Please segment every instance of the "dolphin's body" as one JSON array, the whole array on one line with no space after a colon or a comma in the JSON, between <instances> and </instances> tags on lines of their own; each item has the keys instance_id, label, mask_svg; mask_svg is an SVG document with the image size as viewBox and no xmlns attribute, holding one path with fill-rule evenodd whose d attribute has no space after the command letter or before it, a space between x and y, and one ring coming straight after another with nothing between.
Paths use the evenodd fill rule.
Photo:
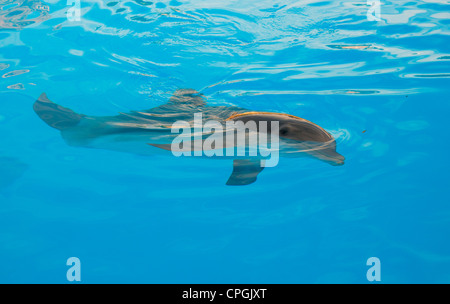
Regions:
<instances>
[{"instance_id":1,"label":"dolphin's body","mask_svg":"<svg viewBox=\"0 0 450 304\"><path fill-rule=\"evenodd\" d=\"M275 121L279 122L279 155L285 157L292 157L311 156L334 165L343 165L344 157L336 152L336 143L333 137L321 127L307 120L294 116L280 113L250 112L246 109L232 106L207 106L203 97L197 91L189 89L180 89L175 92L168 103L146 111L122 113L116 116L97 117L78 114L69 109L60 106L50 101L44 92L34 104L34 109L38 116L50 126L61 131L61 135L69 145L93 148L130 152L147 155L154 154L156 147L171 151L171 144L177 135L171 132L172 125L178 121L185 121L192 125L195 113L202 113L204 121L215 121L224 124L228 121L241 122L255 121L257 123L264 121L270 125L266 133L271 133L270 122ZM245 185L253 183L258 175L263 169L260 157L233 157L234 161L233 171L226 185ZM191 146L194 151L197 147Z\"/></svg>"}]
</instances>

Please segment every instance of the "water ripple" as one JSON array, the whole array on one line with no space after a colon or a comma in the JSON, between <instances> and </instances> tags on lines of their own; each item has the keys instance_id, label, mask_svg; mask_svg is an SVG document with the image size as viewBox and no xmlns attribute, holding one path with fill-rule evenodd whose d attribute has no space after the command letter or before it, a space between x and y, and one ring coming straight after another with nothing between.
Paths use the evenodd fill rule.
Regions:
<instances>
[{"instance_id":1,"label":"water ripple","mask_svg":"<svg viewBox=\"0 0 450 304\"><path fill-rule=\"evenodd\" d=\"M0 4L0 29L19 29L33 24L42 22L50 18L49 13L49 7L41 1L37 0L32 1L22 0L3 0Z\"/></svg>"}]
</instances>

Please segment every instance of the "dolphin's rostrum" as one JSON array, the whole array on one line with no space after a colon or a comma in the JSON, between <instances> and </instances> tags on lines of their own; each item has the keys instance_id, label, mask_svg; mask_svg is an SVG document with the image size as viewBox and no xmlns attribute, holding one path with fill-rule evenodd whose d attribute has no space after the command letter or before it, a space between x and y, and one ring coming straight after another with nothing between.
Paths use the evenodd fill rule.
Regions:
<instances>
[{"instance_id":1,"label":"dolphin's rostrum","mask_svg":"<svg viewBox=\"0 0 450 304\"><path fill-rule=\"evenodd\" d=\"M62 136L69 145L129 152L140 154L153 154L155 147L171 151L171 144L176 135L170 132L172 125L178 121L193 122L195 113L201 112L204 120L214 120L224 124L229 121L246 123L253 120L257 124L265 121L269 127L266 132L271 133L270 122L277 121L279 126L279 155L283 157L292 157L311 156L334 165L344 165L344 157L336 152L336 143L334 138L325 130L319 126L302 118L287 114L264 112L252 112L242 108L231 106L208 106L203 96L193 89L178 89L167 103L149 110L127 113L121 113L116 116L95 117L78 114L71 110L58 105L49 100L44 92L34 104L34 110L43 121L53 128L60 130ZM256 181L256 177L263 169L260 158L247 157L233 157L233 171L226 185L247 185Z\"/></svg>"}]
</instances>

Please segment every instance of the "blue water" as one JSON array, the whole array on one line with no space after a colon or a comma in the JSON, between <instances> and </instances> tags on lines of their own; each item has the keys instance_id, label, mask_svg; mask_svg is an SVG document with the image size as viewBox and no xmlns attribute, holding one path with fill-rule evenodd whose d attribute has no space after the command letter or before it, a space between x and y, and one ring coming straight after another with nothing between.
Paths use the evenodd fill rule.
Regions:
<instances>
[{"instance_id":1,"label":"blue water","mask_svg":"<svg viewBox=\"0 0 450 304\"><path fill-rule=\"evenodd\" d=\"M80 258L82 283L368 283L366 259L377 256L381 262L381 283L450 283L450 226L448 141L450 70L450 4L449 0L403 1L382 1L379 21L368 21L366 1L144 1L81 1L81 21L69 21L66 1L0 0L0 240L0 283L66 283L67 258ZM69 147L58 132L41 121L31 106L43 91L53 101L82 114L104 116L163 105L178 88L191 88L201 91L212 105L233 105L253 110L288 113L316 122L336 137L338 152L346 157L346 165L335 167L311 158L281 159L278 167L265 169L254 184L241 187L224 186L232 169L232 161L174 157L170 154L147 157L117 152Z\"/></svg>"}]
</instances>

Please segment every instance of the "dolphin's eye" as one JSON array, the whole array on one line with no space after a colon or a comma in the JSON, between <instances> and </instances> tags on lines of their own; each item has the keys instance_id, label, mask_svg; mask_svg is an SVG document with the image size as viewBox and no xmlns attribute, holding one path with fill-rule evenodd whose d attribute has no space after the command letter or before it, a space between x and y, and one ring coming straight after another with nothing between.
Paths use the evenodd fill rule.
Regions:
<instances>
[{"instance_id":1,"label":"dolphin's eye","mask_svg":"<svg viewBox=\"0 0 450 304\"><path fill-rule=\"evenodd\" d=\"M280 134L280 135L284 136L288 134L288 129L286 128L281 128L279 132Z\"/></svg>"}]
</instances>

